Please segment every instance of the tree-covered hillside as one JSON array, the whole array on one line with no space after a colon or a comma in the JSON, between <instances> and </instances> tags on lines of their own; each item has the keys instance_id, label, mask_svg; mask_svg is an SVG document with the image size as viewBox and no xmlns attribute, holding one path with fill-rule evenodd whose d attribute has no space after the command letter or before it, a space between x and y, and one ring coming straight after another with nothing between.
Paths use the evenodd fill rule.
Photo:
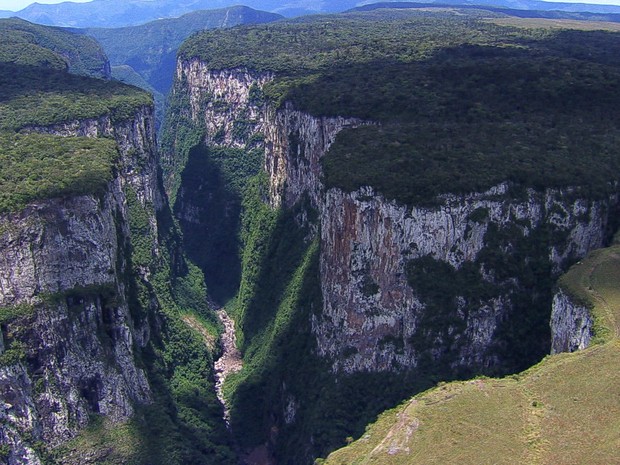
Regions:
<instances>
[{"instance_id":1,"label":"tree-covered hillside","mask_svg":"<svg viewBox=\"0 0 620 465\"><path fill-rule=\"evenodd\" d=\"M0 67L0 130L9 130L16 131L29 126L42 126L98 117L109 114L114 121L121 121L132 118L138 108L152 104L152 97L140 89L115 82L74 75L64 71L28 66L6 64Z\"/></svg>"},{"instance_id":2,"label":"tree-covered hillside","mask_svg":"<svg viewBox=\"0 0 620 465\"><path fill-rule=\"evenodd\" d=\"M355 6L358 2L354 0L330 0L326 2L318 0L292 0L285 3L274 0L247 0L243 2L231 0L94 0L87 3L64 2L59 4L51 5L35 3L16 13L19 17L42 24L72 27L120 27L143 24L155 20L163 18L175 18L194 11L233 7L241 4L256 9L292 16L313 13L342 11Z\"/></svg>"},{"instance_id":3,"label":"tree-covered hillside","mask_svg":"<svg viewBox=\"0 0 620 465\"><path fill-rule=\"evenodd\" d=\"M437 193L478 191L509 179L533 188L584 184L588 189L601 190L617 171L620 161L616 148L620 130L620 120L614 116L619 103L620 61L620 34L601 31L573 31L498 26L504 14L472 9L460 17L457 11L441 13L413 10L379 10L370 12L299 20L219 33L206 31L189 39L180 50L180 58L197 56L216 69L242 66L276 73L276 79L265 87L265 95L277 105L287 101L312 114L356 116L381 125L342 132L325 161L326 184L350 190L370 184L388 197L408 203L431 201Z\"/></svg>"},{"instance_id":4,"label":"tree-covered hillside","mask_svg":"<svg viewBox=\"0 0 620 465\"><path fill-rule=\"evenodd\" d=\"M100 45L94 40L88 37L77 35L60 28L45 27L15 18L0 20L0 62L9 62L24 65L40 66L58 69L68 69L71 73L102 78L110 78L110 67L107 58Z\"/></svg>"},{"instance_id":5,"label":"tree-covered hillside","mask_svg":"<svg viewBox=\"0 0 620 465\"><path fill-rule=\"evenodd\" d=\"M105 139L68 138L51 135L17 134L20 130L65 123L108 115L117 123L131 119L139 109L152 104L151 96L139 89L118 83L71 74L63 70L51 69L47 67L27 66L11 63L3 63L0 67L0 173L0 212L17 210L34 200L76 194L102 192L111 178L118 153L113 142Z\"/></svg>"}]
</instances>

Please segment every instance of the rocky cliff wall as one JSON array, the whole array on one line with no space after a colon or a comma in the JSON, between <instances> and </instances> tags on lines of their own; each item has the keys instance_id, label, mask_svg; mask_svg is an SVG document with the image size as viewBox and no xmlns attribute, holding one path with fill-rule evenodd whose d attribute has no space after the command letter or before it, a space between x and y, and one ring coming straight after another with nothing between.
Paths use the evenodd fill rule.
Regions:
<instances>
[{"instance_id":1,"label":"rocky cliff wall","mask_svg":"<svg viewBox=\"0 0 620 465\"><path fill-rule=\"evenodd\" d=\"M585 349L589 345L593 335L593 319L588 308L584 305L576 303L569 295L560 288L555 294L553 300L553 305L551 317L551 353L570 352Z\"/></svg>"},{"instance_id":2,"label":"rocky cliff wall","mask_svg":"<svg viewBox=\"0 0 620 465\"><path fill-rule=\"evenodd\" d=\"M283 108L277 109L267 103L263 95L263 87L274 79L274 73L257 72L242 68L223 70L213 70L198 59L179 61L176 74L177 92L184 94L182 99L188 106L190 118L197 127L203 128L205 132L204 141L208 146L251 148L256 145L265 147L265 158L264 167L270 178L270 204L278 208L284 200L287 207L294 205L305 194L309 195L315 208L318 206L321 174L320 158L324 156L340 130L361 125L363 121L357 118L333 117L316 117L297 110L287 103Z\"/></svg>"},{"instance_id":3,"label":"rocky cliff wall","mask_svg":"<svg viewBox=\"0 0 620 465\"><path fill-rule=\"evenodd\" d=\"M265 129L265 169L269 176L269 194L272 207L284 206L290 208L301 200L304 195L308 195L312 206L317 209L320 204L323 187L321 183L322 170L320 160L327 152L335 140L336 136L342 129L360 126L365 123L358 118L332 117L317 117L294 109L289 102L283 108L276 110L268 108Z\"/></svg>"},{"instance_id":4,"label":"rocky cliff wall","mask_svg":"<svg viewBox=\"0 0 620 465\"><path fill-rule=\"evenodd\" d=\"M149 322L135 315L128 305L127 276L131 273L127 252L132 242L127 193L132 190L147 214L151 232L150 253L158 255L156 211L164 207L165 201L157 180L157 162L151 108L139 109L132 120L113 122L108 115L95 120L77 121L26 130L67 136L114 137L121 155L116 176L101 197L88 195L39 201L31 204L21 211L0 216L0 310L3 345L0 357L0 444L8 445L7 461L11 464L39 464L37 443L53 448L76 436L96 413L113 423L124 422L132 416L137 405L151 403L152 393L136 352L148 343L150 336ZM148 269L139 270L142 280L148 280Z\"/></svg>"},{"instance_id":5,"label":"rocky cliff wall","mask_svg":"<svg viewBox=\"0 0 620 465\"><path fill-rule=\"evenodd\" d=\"M205 129L207 143L233 147L245 147L252 135L263 133L265 125L265 108L262 92L263 85L273 79L273 74L256 72L243 68L216 70L209 69L207 65L199 60L194 59L187 61L179 61L176 73L176 81L178 86L174 91L183 93L189 108L184 108L185 112L189 109L190 117L197 126Z\"/></svg>"},{"instance_id":6,"label":"rocky cliff wall","mask_svg":"<svg viewBox=\"0 0 620 465\"><path fill-rule=\"evenodd\" d=\"M518 276L532 263L539 276L530 292L538 312L546 305L547 319L551 308L550 286L541 282L554 280L572 262L605 242L610 212L618 201L615 197L600 202L582 198L573 189L538 192L531 190L517 194L509 184L501 184L487 191L460 196L444 195L434 208L409 207L386 200L368 187L349 194L333 188L326 193L321 181L321 158L325 156L340 129L371 123L348 117L318 117L296 110L289 102L277 108L256 97L274 77L272 73L256 73L240 68L229 70L211 70L197 59L179 63L176 80L185 86L193 120L207 128L206 144L243 147L257 134L264 136L265 158L264 168L269 178L269 202L273 208L290 208L307 196L311 206L319 211L321 232L321 284L324 303L323 312L312 321L319 353L333 361L333 370L346 372L400 370L418 367L421 345L434 341L426 358L439 359L450 353L449 365L486 369L503 365L497 347L506 344L499 336L508 319L517 320L520 306L525 304L529 277ZM486 289L483 297L455 291L449 302L431 304L411 279L416 274L414 261L427 258L446 265L453 273L473 273L476 286ZM437 305L455 316L456 320L437 331L423 328L434 318L430 314ZM234 128L241 121L251 121L242 138Z\"/></svg>"},{"instance_id":7,"label":"rocky cliff wall","mask_svg":"<svg viewBox=\"0 0 620 465\"><path fill-rule=\"evenodd\" d=\"M404 369L417 366L420 354L412 342L419 333L428 330L419 325L427 304L408 275L415 271L407 267L424 257L447 264L451 270L462 270L466 264L472 265L479 284L496 287L497 291L479 297L467 295L465 290L456 290L455 299L449 304L457 319L452 325L451 344L437 344L433 357L441 357L444 351L454 351L451 364L465 366L488 367L500 362L490 349L496 341L498 325L512 309L514 292L521 286L526 286L518 274L502 277L501 260L494 263L480 258L489 252L511 255L525 252L516 248L519 241L529 237L541 242L549 264L549 274L557 277L570 261L603 244L609 219L609 203L574 198L571 192L548 190L542 193L529 190L525 199L512 198L505 183L486 192L460 196L447 195L433 208L408 207L387 201L368 187L349 194L335 188L328 191L321 209L321 278L324 303L323 315L313 322L319 351L333 360L333 369L347 372ZM532 255L518 258L525 263L538 258ZM495 238L502 230L508 234L500 242ZM542 227L545 237L533 237ZM441 338L443 333L439 330L434 337Z\"/></svg>"}]
</instances>

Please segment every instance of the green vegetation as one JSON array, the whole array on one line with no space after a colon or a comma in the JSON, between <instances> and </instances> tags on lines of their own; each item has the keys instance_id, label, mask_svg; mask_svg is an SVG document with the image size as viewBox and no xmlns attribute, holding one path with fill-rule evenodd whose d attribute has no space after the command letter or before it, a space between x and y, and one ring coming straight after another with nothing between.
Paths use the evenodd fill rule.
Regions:
<instances>
[{"instance_id":1,"label":"green vegetation","mask_svg":"<svg viewBox=\"0 0 620 465\"><path fill-rule=\"evenodd\" d=\"M141 409L132 424L137 430L142 446L141 453L147 462L155 465L208 464L233 464L234 460L229 436L222 419L222 408L215 395L212 348L205 344L203 333L217 334L219 329L217 317L208 307L203 273L193 264L186 262L181 252L180 238L169 209L158 211L158 254L154 253L155 237L150 223L152 206L142 204L128 186L125 193L128 201L131 242L122 254L129 262L130 271L126 277L128 284L127 294L131 312L136 321L147 320L158 327L152 330L152 339L141 355L154 396L154 403ZM187 316L203 328L192 328L186 322Z\"/></svg>"},{"instance_id":2,"label":"green vegetation","mask_svg":"<svg viewBox=\"0 0 620 465\"><path fill-rule=\"evenodd\" d=\"M43 443L31 444L47 463L78 463L88 456L98 463L121 464L184 465L235 464L228 432L222 419L222 409L213 390L212 347L206 346L200 333L183 322L183 316L192 315L211 335L218 332L217 317L207 308L204 278L196 267L187 263L181 252L180 240L167 205L157 211L151 204L143 204L129 182L124 182L129 231L129 240L121 211L115 212L119 246L114 285L80 287L51 295L41 295L35 311L56 311L64 305L72 319L86 302L98 298L105 312L114 311L125 294L134 325L149 334L147 347L134 346L136 362L147 373L154 403L136 406L136 413L128 424L112 425L101 418L93 418L89 428L68 445L53 450ZM114 125L131 121L139 110L152 105L152 99L147 93L124 84L68 74L65 70L3 63L0 69L0 212L14 211L37 199L80 194L102 194L107 183L130 167L121 166L117 144L113 139L65 137L31 132L39 127L110 116ZM34 307L22 305L0 309L0 323L9 325L6 350L0 358L0 366L22 362L32 370L31 352L39 348L22 346L20 338L29 337L21 319L34 311ZM109 349L113 339L104 320L96 335L105 349ZM41 389L41 379L34 389ZM125 292L117 292L121 284Z\"/></svg>"},{"instance_id":3,"label":"green vegetation","mask_svg":"<svg viewBox=\"0 0 620 465\"><path fill-rule=\"evenodd\" d=\"M287 101L314 115L351 115L382 124L341 132L324 162L326 186L353 190L369 184L389 198L408 204L433 202L437 194L449 192L460 193L484 189L505 180L537 188L578 185L599 195L604 194L620 164L616 148L620 134L620 121L613 110L620 102L616 89L620 80L620 35L615 33L555 30L539 28L500 27L493 22L498 14L472 10L460 16L451 11L388 10L303 19L229 31L199 33L186 41L179 53L182 58L198 56L215 69L239 66L276 72L277 78L265 87L265 96L277 104Z\"/></svg>"},{"instance_id":4,"label":"green vegetation","mask_svg":"<svg viewBox=\"0 0 620 465\"><path fill-rule=\"evenodd\" d=\"M18 318L31 315L34 311L34 305L26 304L17 304L17 305L2 307L0 309L0 324L6 324Z\"/></svg>"},{"instance_id":5,"label":"green vegetation","mask_svg":"<svg viewBox=\"0 0 620 465\"><path fill-rule=\"evenodd\" d=\"M144 439L141 434L139 421L135 420L119 425L112 424L103 417L99 416L93 416L87 428L76 438L70 441L55 452L54 456L60 459L64 459L64 463L78 463L84 450L88 451L91 457L96 457L99 463L104 463L108 465L139 465L145 463L150 459Z\"/></svg>"},{"instance_id":6,"label":"green vegetation","mask_svg":"<svg viewBox=\"0 0 620 465\"><path fill-rule=\"evenodd\" d=\"M187 39L179 50L179 58L186 59L196 57L208 63L211 68L218 69L245 67L259 71L271 71L278 74L282 91L292 90L297 84L316 78L336 64L344 66L386 60L418 60L445 46L460 44L469 40L485 40L478 31L468 26L471 19L451 21L451 14L420 13L391 11L387 14L352 14L320 16L250 27L238 27L229 31L203 31ZM435 43L432 39L442 37L441 43ZM272 97L277 94L271 86Z\"/></svg>"},{"instance_id":7,"label":"green vegetation","mask_svg":"<svg viewBox=\"0 0 620 465\"><path fill-rule=\"evenodd\" d=\"M559 287L568 293L573 300L589 308L594 320L594 336L592 343L603 343L620 336L620 292L618 288L618 283L620 279L620 245L616 241L611 247L591 252L587 257L572 267L559 281Z\"/></svg>"},{"instance_id":8,"label":"green vegetation","mask_svg":"<svg viewBox=\"0 0 620 465\"><path fill-rule=\"evenodd\" d=\"M239 234L242 198L250 178L261 170L263 154L260 149L248 150L229 148L209 148L199 145L190 150L188 159L181 176L182 189L176 199L174 210L179 218L179 224L183 233L185 250L189 258L204 271L207 288L211 290L210 295L215 301L223 303L232 298L238 289L241 271L240 246ZM186 220L179 214L183 208L189 208L194 214L190 221ZM196 220L207 227L196 228Z\"/></svg>"},{"instance_id":9,"label":"green vegetation","mask_svg":"<svg viewBox=\"0 0 620 465\"><path fill-rule=\"evenodd\" d=\"M231 8L190 12L178 18L162 19L140 25L118 28L91 28L82 30L83 33L93 37L102 45L112 64L112 74L115 78L153 93L155 99L156 119L158 126L163 122L166 103L165 97L171 89L175 72L177 51L182 42L194 32L206 29L234 27L239 24L251 24L269 22L281 19L280 15L253 10L242 6L229 7Z\"/></svg>"},{"instance_id":10,"label":"green vegetation","mask_svg":"<svg viewBox=\"0 0 620 465\"><path fill-rule=\"evenodd\" d=\"M37 134L23 135L0 133L0 212L17 211L33 201L53 197L89 194L101 194L112 179L114 167L119 155L114 141L106 139L68 138Z\"/></svg>"},{"instance_id":11,"label":"green vegetation","mask_svg":"<svg viewBox=\"0 0 620 465\"><path fill-rule=\"evenodd\" d=\"M181 174L187 164L191 149L201 144L207 130L202 123L194 123L190 114L191 108L188 95L185 91L187 84L186 80L181 82L177 80L174 87L169 96L165 125L162 132L160 143L163 156L161 162L165 178L164 182L166 191L169 197L171 205L175 205L177 193L181 182Z\"/></svg>"},{"instance_id":12,"label":"green vegetation","mask_svg":"<svg viewBox=\"0 0 620 465\"><path fill-rule=\"evenodd\" d=\"M7 64L0 67L0 130L10 130L15 131L28 126L44 126L83 119L100 117L109 114L115 123L133 118L140 107L152 105L152 99L150 95L136 88L119 83L72 75L61 71Z\"/></svg>"},{"instance_id":13,"label":"green vegetation","mask_svg":"<svg viewBox=\"0 0 620 465\"><path fill-rule=\"evenodd\" d=\"M562 287L567 288L591 303L593 313L599 325L597 331L601 343L580 352L550 356L534 367L521 374L501 379L481 379L440 385L385 413L353 444L330 455L323 463L330 465L357 465L366 464L389 465L462 463L467 464L494 463L498 464L535 463L572 464L576 463L607 464L617 459L617 446L620 441L620 406L615 397L609 395L609 387L620 383L620 343L617 339L620 313L620 291L617 284L620 276L620 258L618 245L608 248L595 251L569 271L560 281Z\"/></svg>"},{"instance_id":14,"label":"green vegetation","mask_svg":"<svg viewBox=\"0 0 620 465\"><path fill-rule=\"evenodd\" d=\"M152 94L155 107L155 118L158 126L164 118L166 97L160 92L154 89L144 78L128 65L112 66L112 78L126 84L140 88Z\"/></svg>"},{"instance_id":15,"label":"green vegetation","mask_svg":"<svg viewBox=\"0 0 620 465\"><path fill-rule=\"evenodd\" d=\"M8 367L24 361L26 357L25 346L19 342L15 342L10 344L0 355L0 367Z\"/></svg>"},{"instance_id":16,"label":"green vegetation","mask_svg":"<svg viewBox=\"0 0 620 465\"><path fill-rule=\"evenodd\" d=\"M119 154L114 141L103 139L69 138L39 134L14 134L13 132L34 126L45 126L110 115L115 123L133 118L140 107L152 104L150 96L138 89L120 84L67 73L67 62L71 71L93 74L91 68L103 67L107 64L99 46L91 39L75 35L63 30L34 25L21 20L0 20L0 61L6 61L0 68L0 191L0 212L14 211L22 208L31 201L69 195L100 194L112 177Z\"/></svg>"},{"instance_id":17,"label":"green vegetation","mask_svg":"<svg viewBox=\"0 0 620 465\"><path fill-rule=\"evenodd\" d=\"M318 239L308 240L309 226L300 227L296 219L303 212L313 218L309 202L305 201L291 210L274 210L264 203L267 186L265 176L261 174L251 180L245 192L242 217L242 277L237 299L227 306L238 325L237 340L244 357L243 371L229 376L224 389L231 406L232 429L243 449L250 449L265 443L276 427L279 438L275 448L276 458L284 463L308 463L316 457L345 444L347 437L359 435L368 421L388 406L400 400L410 392L426 388L434 382L426 373L407 374L363 373L351 375L335 375L331 373L329 363L317 355L316 341L311 328L312 316L318 314L323 307L320 287ZM295 421L287 422L281 412L293 408Z\"/></svg>"},{"instance_id":18,"label":"green vegetation","mask_svg":"<svg viewBox=\"0 0 620 465\"><path fill-rule=\"evenodd\" d=\"M4 62L63 70L67 69L72 73L100 78L109 78L110 74L108 61L100 45L93 39L85 36L74 34L64 29L39 25L15 18L0 20L0 62Z\"/></svg>"}]
</instances>

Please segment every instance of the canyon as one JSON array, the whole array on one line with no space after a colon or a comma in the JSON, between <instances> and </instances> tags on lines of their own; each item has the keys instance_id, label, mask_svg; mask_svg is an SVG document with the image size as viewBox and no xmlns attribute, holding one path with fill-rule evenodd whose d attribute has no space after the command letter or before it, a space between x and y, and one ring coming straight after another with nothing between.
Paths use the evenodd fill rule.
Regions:
<instances>
[{"instance_id":1,"label":"canyon","mask_svg":"<svg viewBox=\"0 0 620 465\"><path fill-rule=\"evenodd\" d=\"M129 98L94 117L60 117L48 123L31 122L12 129L22 137L44 135L53 138L106 140L118 153L102 191L38 198L0 215L0 456L11 465L66 463L216 463L309 464L362 435L378 414L438 384L480 376L515 376L550 354L584 350L598 337L590 305L557 280L594 250L609 245L617 229L620 204L614 145L616 127L613 118L589 135L588 117L606 115L607 100L586 105L581 99L580 73L587 74L594 96L616 77L618 64L598 55L556 57L561 38L526 32L519 38L488 22L475 22L494 40L481 40L468 21L444 12L432 17L395 12L381 22L369 17L322 18L193 35L179 52L167 118L157 145L153 104L131 105ZM385 60L385 67L358 59L379 56L372 33L394 39L403 30L417 47ZM451 67L480 68L479 85L462 88ZM415 40L428 22L448 38L443 46ZM511 101L530 89L541 94L514 110ZM421 184L410 184L427 161L436 168ZM517 70L540 85L530 85L520 74L505 84L496 75ZM530 420L538 401L523 390ZM494 98L499 81L506 87L506 103ZM476 380L463 384L483 391L490 382ZM615 37L592 34L587 46ZM572 143L587 132L589 139L577 150ZM379 79L390 72L402 88ZM415 422L402 413L401 423L415 430ZM335 31L342 35L333 44L324 38ZM549 102L563 104L548 118ZM265 56L252 54L253 47L265 47ZM374 165L373 160L391 160L392 165ZM405 94L415 94L415 110ZM354 79L362 68L369 78ZM367 167L355 163L367 156Z\"/></svg>"}]
</instances>

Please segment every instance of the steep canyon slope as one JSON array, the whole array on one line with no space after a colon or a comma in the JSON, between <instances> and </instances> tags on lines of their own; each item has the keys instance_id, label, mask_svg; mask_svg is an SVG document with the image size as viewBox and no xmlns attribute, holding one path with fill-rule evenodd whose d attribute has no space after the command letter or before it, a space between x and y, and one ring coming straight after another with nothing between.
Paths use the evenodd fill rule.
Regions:
<instances>
[{"instance_id":1,"label":"steep canyon slope","mask_svg":"<svg viewBox=\"0 0 620 465\"><path fill-rule=\"evenodd\" d=\"M200 338L181 322L182 313L197 312L206 323L209 319L202 274L185 261L163 189L158 162L151 97L137 88L71 74L55 67L26 66L18 62L0 66L0 162L2 166L0 209L0 398L0 458L8 464L163 463L233 463L221 409L212 388L213 378L211 354ZM85 38L76 36L75 43L83 43ZM212 331L217 331L213 314Z\"/></svg>"},{"instance_id":2,"label":"steep canyon slope","mask_svg":"<svg viewBox=\"0 0 620 465\"><path fill-rule=\"evenodd\" d=\"M575 261L608 242L616 227L618 159L615 148L619 127L613 112L620 67L614 52L620 45L617 34L500 27L493 22L497 14L482 11L442 12L387 10L293 21L226 32L206 32L189 39L180 50L170 116L164 136L166 181L190 253L205 271L208 286L228 307L237 321L245 368L227 383L233 432L250 457L260 449L279 463L307 463L362 430L365 423L384 408L437 381L476 374L503 374L525 369L549 353L551 337L549 326L555 280ZM218 259L212 240L229 250L225 261ZM226 289L218 288L221 274L227 275Z\"/></svg>"}]
</instances>

